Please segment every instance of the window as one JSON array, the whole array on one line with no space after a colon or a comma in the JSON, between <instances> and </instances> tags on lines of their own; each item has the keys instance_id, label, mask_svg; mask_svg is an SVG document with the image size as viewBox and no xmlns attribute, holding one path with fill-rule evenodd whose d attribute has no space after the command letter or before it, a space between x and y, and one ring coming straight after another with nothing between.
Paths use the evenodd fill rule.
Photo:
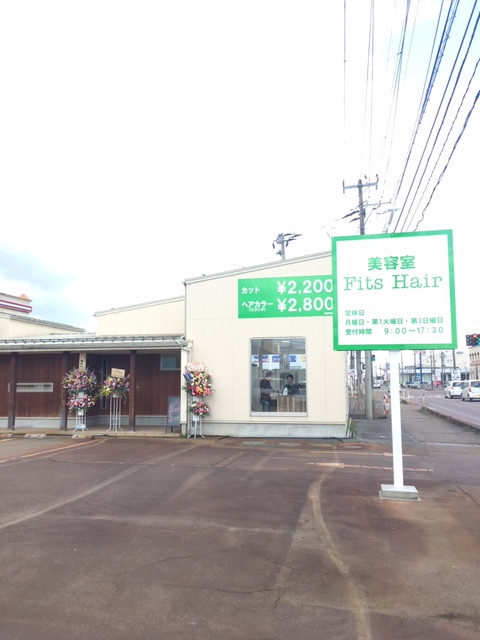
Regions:
<instances>
[{"instance_id":1,"label":"window","mask_svg":"<svg viewBox=\"0 0 480 640\"><path fill-rule=\"evenodd\" d=\"M39 383L41 382L34 382L32 383L17 383L16 388L17 393L30 393L49 392L53 392L53 383L51 382Z\"/></svg>"},{"instance_id":2,"label":"window","mask_svg":"<svg viewBox=\"0 0 480 640\"><path fill-rule=\"evenodd\" d=\"M305 338L273 338L269 339L251 339L251 412L305 413L307 397L306 392L306 376L307 368L305 346Z\"/></svg>"},{"instance_id":3,"label":"window","mask_svg":"<svg viewBox=\"0 0 480 640\"><path fill-rule=\"evenodd\" d=\"M160 357L160 370L180 370L180 354L162 354Z\"/></svg>"}]
</instances>

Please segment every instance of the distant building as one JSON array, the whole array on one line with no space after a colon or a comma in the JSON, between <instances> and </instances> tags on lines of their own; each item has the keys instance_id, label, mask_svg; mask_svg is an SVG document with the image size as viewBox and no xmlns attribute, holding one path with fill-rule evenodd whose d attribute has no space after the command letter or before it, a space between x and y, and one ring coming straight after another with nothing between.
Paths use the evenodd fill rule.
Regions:
<instances>
[{"instance_id":1,"label":"distant building","mask_svg":"<svg viewBox=\"0 0 480 640\"><path fill-rule=\"evenodd\" d=\"M24 294L17 296L0 293L0 340L5 340L11 337L33 337L41 335L47 335L55 333L85 333L84 329L75 327L61 323L53 322L35 318L31 316L32 310L32 301Z\"/></svg>"},{"instance_id":2,"label":"distant building","mask_svg":"<svg viewBox=\"0 0 480 640\"><path fill-rule=\"evenodd\" d=\"M24 294L17 296L10 295L8 294L0 293L0 313L6 311L11 314L26 315L32 312L31 300Z\"/></svg>"},{"instance_id":3,"label":"distant building","mask_svg":"<svg viewBox=\"0 0 480 640\"><path fill-rule=\"evenodd\" d=\"M426 350L420 351L409 352L409 361L413 354L413 364L403 366L400 373L401 384L406 385L415 383L432 386L432 384L443 385L452 380L468 379L470 370L468 354L460 350Z\"/></svg>"},{"instance_id":4,"label":"distant building","mask_svg":"<svg viewBox=\"0 0 480 640\"><path fill-rule=\"evenodd\" d=\"M468 347L469 354L468 352L470 367L470 378L476 380L480 379L480 346L473 347Z\"/></svg>"}]
</instances>

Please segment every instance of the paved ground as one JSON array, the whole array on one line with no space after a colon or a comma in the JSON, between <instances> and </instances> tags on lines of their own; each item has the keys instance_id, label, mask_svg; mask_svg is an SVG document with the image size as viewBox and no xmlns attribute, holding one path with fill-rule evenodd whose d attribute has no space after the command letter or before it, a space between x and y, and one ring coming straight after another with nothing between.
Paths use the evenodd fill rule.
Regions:
<instances>
[{"instance_id":1,"label":"paved ground","mask_svg":"<svg viewBox=\"0 0 480 640\"><path fill-rule=\"evenodd\" d=\"M480 435L424 413L417 407L402 405L405 483L417 486L421 499L418 503L379 499L380 484L392 482L389 420L357 421L358 437L352 441L300 441L228 439L100 438L85 442L50 436L47 441L9 440L0 442L0 571L0 638L8 640L157 640L422 640L479 640L480 544Z\"/></svg>"}]
</instances>

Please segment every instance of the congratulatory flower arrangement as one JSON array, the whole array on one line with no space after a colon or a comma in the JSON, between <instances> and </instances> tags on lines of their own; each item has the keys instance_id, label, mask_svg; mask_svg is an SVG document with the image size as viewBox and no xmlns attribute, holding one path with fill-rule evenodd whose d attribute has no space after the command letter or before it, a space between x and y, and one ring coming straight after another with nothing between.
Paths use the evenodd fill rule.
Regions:
<instances>
[{"instance_id":1,"label":"congratulatory flower arrangement","mask_svg":"<svg viewBox=\"0 0 480 640\"><path fill-rule=\"evenodd\" d=\"M185 382L184 389L193 397L189 405L189 409L194 416L205 416L210 414L210 408L206 402L202 399L212 394L212 376L207 372L204 363L192 363L187 366L184 374Z\"/></svg>"},{"instance_id":2,"label":"congratulatory flower arrangement","mask_svg":"<svg viewBox=\"0 0 480 640\"><path fill-rule=\"evenodd\" d=\"M94 405L98 397L108 397L112 396L126 399L129 391L129 375L121 377L116 377L110 376L105 379L100 389L95 372L88 368L84 370L75 367L65 374L61 385L67 390L67 405L70 411L79 410L86 410Z\"/></svg>"},{"instance_id":3,"label":"congratulatory flower arrangement","mask_svg":"<svg viewBox=\"0 0 480 640\"><path fill-rule=\"evenodd\" d=\"M130 382L129 383L130 375L120 377L116 377L110 376L105 379L102 387L100 391L99 395L107 398L111 396L116 397L120 397L125 400L128 394L129 390Z\"/></svg>"},{"instance_id":4,"label":"congratulatory flower arrangement","mask_svg":"<svg viewBox=\"0 0 480 640\"><path fill-rule=\"evenodd\" d=\"M189 406L191 411L193 415L200 416L204 416L209 415L210 411L209 407L206 403L201 400L193 400Z\"/></svg>"},{"instance_id":5,"label":"congratulatory flower arrangement","mask_svg":"<svg viewBox=\"0 0 480 640\"><path fill-rule=\"evenodd\" d=\"M87 409L95 404L96 396L98 389L97 375L92 370L88 369L81 369L74 367L64 375L62 382L62 386L67 390L67 407L71 410Z\"/></svg>"},{"instance_id":6,"label":"congratulatory flower arrangement","mask_svg":"<svg viewBox=\"0 0 480 640\"><path fill-rule=\"evenodd\" d=\"M70 411L82 409L85 410L89 408L95 404L95 398L91 396L87 395L82 395L82 391L76 396L72 396L68 398L67 405Z\"/></svg>"},{"instance_id":7,"label":"congratulatory flower arrangement","mask_svg":"<svg viewBox=\"0 0 480 640\"><path fill-rule=\"evenodd\" d=\"M83 392L90 395L95 395L98 385L96 374L88 368L84 370L75 367L65 374L61 385L67 390L68 396L79 392Z\"/></svg>"},{"instance_id":8,"label":"congratulatory flower arrangement","mask_svg":"<svg viewBox=\"0 0 480 640\"><path fill-rule=\"evenodd\" d=\"M211 379L211 375L205 372L200 372L186 371L184 375L186 381L185 388L192 396L201 397L212 395Z\"/></svg>"}]
</instances>

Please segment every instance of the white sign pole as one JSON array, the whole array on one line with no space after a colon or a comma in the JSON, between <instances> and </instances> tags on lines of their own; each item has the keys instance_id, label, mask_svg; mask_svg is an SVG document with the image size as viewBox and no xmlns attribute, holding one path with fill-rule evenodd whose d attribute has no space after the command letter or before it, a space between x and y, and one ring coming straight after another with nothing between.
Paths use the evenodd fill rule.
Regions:
<instances>
[{"instance_id":1,"label":"white sign pole","mask_svg":"<svg viewBox=\"0 0 480 640\"><path fill-rule=\"evenodd\" d=\"M399 368L399 351L390 351L390 378L391 400L391 419L392 441L393 463L394 489L402 489L404 484L403 475L403 457L402 444L401 421L400 391Z\"/></svg>"},{"instance_id":2,"label":"white sign pole","mask_svg":"<svg viewBox=\"0 0 480 640\"><path fill-rule=\"evenodd\" d=\"M396 350L389 352L390 358L390 379L391 413L392 446L393 458L393 485L381 485L380 497L385 498L411 500L419 500L418 492L414 486L404 486L401 420L400 385L399 367L400 361L400 352Z\"/></svg>"}]
</instances>

